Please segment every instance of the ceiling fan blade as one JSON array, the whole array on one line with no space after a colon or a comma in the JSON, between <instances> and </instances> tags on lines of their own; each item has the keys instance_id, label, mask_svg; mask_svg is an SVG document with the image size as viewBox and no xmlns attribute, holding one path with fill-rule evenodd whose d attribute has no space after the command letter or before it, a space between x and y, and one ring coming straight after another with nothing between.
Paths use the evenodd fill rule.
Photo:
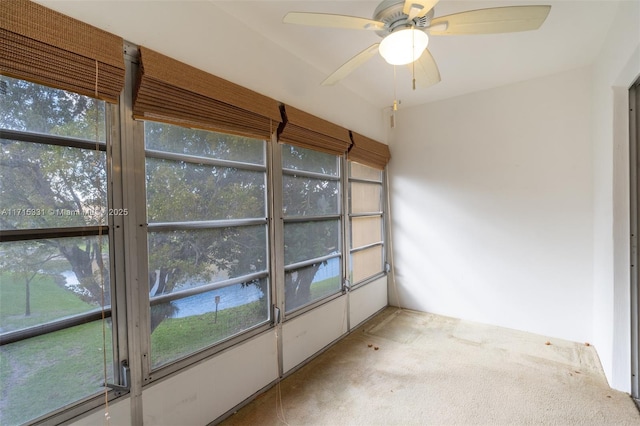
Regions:
<instances>
[{"instance_id":1,"label":"ceiling fan blade","mask_svg":"<svg viewBox=\"0 0 640 426\"><path fill-rule=\"evenodd\" d=\"M403 13L409 16L409 20L413 20L416 17L423 17L437 4L439 0L405 0L403 8Z\"/></svg>"},{"instance_id":2,"label":"ceiling fan blade","mask_svg":"<svg viewBox=\"0 0 640 426\"><path fill-rule=\"evenodd\" d=\"M289 12L284 17L282 22L286 23L313 26L351 29L372 30L379 30L383 29L385 24L382 22L364 18L344 15L317 13L299 12Z\"/></svg>"},{"instance_id":3,"label":"ceiling fan blade","mask_svg":"<svg viewBox=\"0 0 640 426\"><path fill-rule=\"evenodd\" d=\"M420 58L413 63L407 65L414 75L415 83L414 91L416 87L421 88L425 88L433 85L441 81L439 70L435 61L428 49L425 49Z\"/></svg>"},{"instance_id":4,"label":"ceiling fan blade","mask_svg":"<svg viewBox=\"0 0 640 426\"><path fill-rule=\"evenodd\" d=\"M432 35L486 34L503 33L525 31L538 29L546 19L551 7L547 5L532 5L530 6L513 6L483 9L464 12L439 17L432 20L428 32Z\"/></svg>"},{"instance_id":5,"label":"ceiling fan blade","mask_svg":"<svg viewBox=\"0 0 640 426\"><path fill-rule=\"evenodd\" d=\"M362 65L374 56L378 51L379 43L375 43L359 53L350 59L327 78L322 83L323 86L333 85L344 78L358 67Z\"/></svg>"}]
</instances>

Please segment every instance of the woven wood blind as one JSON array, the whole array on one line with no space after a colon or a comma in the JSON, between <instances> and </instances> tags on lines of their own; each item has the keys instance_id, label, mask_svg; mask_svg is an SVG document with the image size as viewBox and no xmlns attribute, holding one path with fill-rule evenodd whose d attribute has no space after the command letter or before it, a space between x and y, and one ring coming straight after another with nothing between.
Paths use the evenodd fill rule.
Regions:
<instances>
[{"instance_id":1,"label":"woven wood blind","mask_svg":"<svg viewBox=\"0 0 640 426\"><path fill-rule=\"evenodd\" d=\"M285 143L336 155L342 155L349 149L351 142L348 130L344 128L322 119L287 105L284 108L286 120L279 136L279 141Z\"/></svg>"},{"instance_id":2,"label":"woven wood blind","mask_svg":"<svg viewBox=\"0 0 640 426\"><path fill-rule=\"evenodd\" d=\"M157 121L189 127L216 131L269 140L271 134L282 120L277 101L168 57L147 48L140 47L141 63L133 111L135 118Z\"/></svg>"},{"instance_id":3,"label":"woven wood blind","mask_svg":"<svg viewBox=\"0 0 640 426\"><path fill-rule=\"evenodd\" d=\"M354 143L348 153L348 160L353 161L372 167L383 170L390 159L390 152L388 146L354 132L352 132L351 135Z\"/></svg>"},{"instance_id":4,"label":"woven wood blind","mask_svg":"<svg viewBox=\"0 0 640 426\"><path fill-rule=\"evenodd\" d=\"M0 74L62 89L116 103L124 84L125 69L123 55L123 39L107 32L27 0L0 0Z\"/></svg>"}]
</instances>

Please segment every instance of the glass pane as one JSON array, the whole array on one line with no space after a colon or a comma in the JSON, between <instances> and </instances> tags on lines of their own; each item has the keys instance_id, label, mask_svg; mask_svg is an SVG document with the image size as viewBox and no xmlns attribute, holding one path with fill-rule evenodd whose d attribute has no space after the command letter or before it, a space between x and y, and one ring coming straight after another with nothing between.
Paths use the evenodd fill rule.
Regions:
<instances>
[{"instance_id":1,"label":"glass pane","mask_svg":"<svg viewBox=\"0 0 640 426\"><path fill-rule=\"evenodd\" d=\"M374 180L380 182L382 181L382 171L371 167L354 162L349 162L350 166L350 177L359 179Z\"/></svg>"},{"instance_id":2,"label":"glass pane","mask_svg":"<svg viewBox=\"0 0 640 426\"><path fill-rule=\"evenodd\" d=\"M382 186L378 184L369 183L351 182L351 213L362 213L379 212L382 210L381 199Z\"/></svg>"},{"instance_id":3,"label":"glass pane","mask_svg":"<svg viewBox=\"0 0 640 426\"><path fill-rule=\"evenodd\" d=\"M147 176L147 193L148 207L147 214L149 223L212 220L221 219L266 218L265 187L265 173L225 167L218 167L175 161L146 158Z\"/></svg>"},{"instance_id":4,"label":"glass pane","mask_svg":"<svg viewBox=\"0 0 640 426\"><path fill-rule=\"evenodd\" d=\"M151 306L152 329L151 340L152 366L154 368L183 357L235 335L254 326L269 320L268 280L264 279L249 283L233 285L166 303Z\"/></svg>"},{"instance_id":5,"label":"glass pane","mask_svg":"<svg viewBox=\"0 0 640 426\"><path fill-rule=\"evenodd\" d=\"M102 305L102 289L104 289L105 306L110 304L109 265L109 250L107 236L100 238L98 236L0 243L0 332L6 332L39 325L62 318L94 310Z\"/></svg>"},{"instance_id":6,"label":"glass pane","mask_svg":"<svg viewBox=\"0 0 640 426\"><path fill-rule=\"evenodd\" d=\"M284 227L285 265L288 265L302 261L309 260L334 253L338 253L340 250L339 242L340 236L339 229L341 223L337 220L324 221L297 223L286 223Z\"/></svg>"},{"instance_id":7,"label":"glass pane","mask_svg":"<svg viewBox=\"0 0 640 426\"><path fill-rule=\"evenodd\" d=\"M282 160L284 169L296 170L313 172L325 174L331 176L339 176L339 157L329 154L285 144L282 147Z\"/></svg>"},{"instance_id":8,"label":"glass pane","mask_svg":"<svg viewBox=\"0 0 640 426\"><path fill-rule=\"evenodd\" d=\"M152 232L148 233L149 269L149 285L151 297L175 292L253 273L267 270L266 226L250 226L248 227L234 227L215 229L186 231Z\"/></svg>"},{"instance_id":9,"label":"glass pane","mask_svg":"<svg viewBox=\"0 0 640 426\"><path fill-rule=\"evenodd\" d=\"M285 272L285 311L289 312L310 303L341 291L340 257L336 257L324 262L318 263L291 271Z\"/></svg>"},{"instance_id":10,"label":"glass pane","mask_svg":"<svg viewBox=\"0 0 640 426\"><path fill-rule=\"evenodd\" d=\"M352 253L351 257L352 263L352 281L354 284L384 271L384 268L382 256L382 246L377 246Z\"/></svg>"},{"instance_id":11,"label":"glass pane","mask_svg":"<svg viewBox=\"0 0 640 426\"><path fill-rule=\"evenodd\" d=\"M382 218L378 216L372 217L356 217L351 219L352 226L351 228L352 232L351 248L357 248L370 244L377 243L382 241Z\"/></svg>"},{"instance_id":12,"label":"glass pane","mask_svg":"<svg viewBox=\"0 0 640 426\"><path fill-rule=\"evenodd\" d=\"M147 149L212 158L255 164L265 165L265 141L208 131L185 128L161 123L145 122L145 144Z\"/></svg>"},{"instance_id":13,"label":"glass pane","mask_svg":"<svg viewBox=\"0 0 640 426\"><path fill-rule=\"evenodd\" d=\"M298 216L319 215L338 214L339 210L339 182L301 177L283 175L283 208L285 216Z\"/></svg>"},{"instance_id":14,"label":"glass pane","mask_svg":"<svg viewBox=\"0 0 640 426\"><path fill-rule=\"evenodd\" d=\"M92 141L105 141L105 102L59 89L55 89L25 81L3 76L0 80L6 84L6 90L0 91L0 127L7 129L86 139Z\"/></svg>"},{"instance_id":15,"label":"glass pane","mask_svg":"<svg viewBox=\"0 0 640 426\"><path fill-rule=\"evenodd\" d=\"M0 229L15 229L68 227L106 224L107 203L106 188L106 157L105 152L0 139Z\"/></svg>"},{"instance_id":16,"label":"glass pane","mask_svg":"<svg viewBox=\"0 0 640 426\"><path fill-rule=\"evenodd\" d=\"M103 325L101 321L92 322L56 332L1 346L0 351L0 380L3 390L0 394L0 424L7 425L21 424L49 412L104 390L104 356L106 352L107 380L113 384L112 331L111 321L107 320L104 326L107 347L103 347Z\"/></svg>"}]
</instances>

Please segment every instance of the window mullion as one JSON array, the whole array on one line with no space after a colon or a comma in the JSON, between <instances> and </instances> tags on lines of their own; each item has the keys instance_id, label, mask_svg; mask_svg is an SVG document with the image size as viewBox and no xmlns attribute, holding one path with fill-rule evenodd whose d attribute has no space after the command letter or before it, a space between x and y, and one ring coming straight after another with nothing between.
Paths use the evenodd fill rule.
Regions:
<instances>
[{"instance_id":1,"label":"window mullion","mask_svg":"<svg viewBox=\"0 0 640 426\"><path fill-rule=\"evenodd\" d=\"M113 361L114 384L123 385L124 379L121 375L122 370L118 367L122 361L128 359L128 350L126 324L126 300L124 293L124 263L123 250L117 250L116 247L122 247L124 243L124 215L108 215L107 219L110 232L107 236L110 240L109 248L110 266L110 271L112 291L112 304L111 308ZM122 146L120 136L118 106L111 104L106 109L107 136L106 151L107 179L111 184L107 186L108 208L124 212L125 205L123 204L122 193L121 157L120 150Z\"/></svg>"},{"instance_id":2,"label":"window mullion","mask_svg":"<svg viewBox=\"0 0 640 426\"><path fill-rule=\"evenodd\" d=\"M352 285L349 271L350 271L351 258L349 250L351 246L351 225L349 217L349 202L350 196L349 173L349 165L345 154L341 159L341 194L342 196L340 209L341 219L341 231L342 237L341 241L342 247L342 280L343 292L346 292L346 306L347 312L346 319L347 323L346 326L347 332L351 330L350 290Z\"/></svg>"},{"instance_id":3,"label":"window mullion","mask_svg":"<svg viewBox=\"0 0 640 426\"><path fill-rule=\"evenodd\" d=\"M149 340L147 329L148 303L146 259L147 255L146 234L146 208L144 186L144 144L142 124L132 119L132 93L138 66L136 62L136 50L134 46L126 45L126 70L125 89L121 97L119 114L120 120L122 191L123 204L129 209L129 214L123 217L123 242L122 247L125 279L123 284L125 288L127 341L129 365L131 375L130 388L130 400L132 411L132 424L142 424L142 386L148 380L149 370L148 354Z\"/></svg>"},{"instance_id":4,"label":"window mullion","mask_svg":"<svg viewBox=\"0 0 640 426\"><path fill-rule=\"evenodd\" d=\"M275 134L273 138L275 143L272 143L270 160L271 160L272 179L271 183L273 206L272 221L273 219L273 239L274 239L272 255L273 259L272 266L273 273L272 277L275 286L274 299L274 305L279 309L282 314L280 320L284 319L285 307L285 277L284 270L285 266L284 259L284 221L283 198L283 178L282 155L282 144L278 143ZM283 371L282 354L282 343L280 338L279 345L279 355L280 375Z\"/></svg>"}]
</instances>

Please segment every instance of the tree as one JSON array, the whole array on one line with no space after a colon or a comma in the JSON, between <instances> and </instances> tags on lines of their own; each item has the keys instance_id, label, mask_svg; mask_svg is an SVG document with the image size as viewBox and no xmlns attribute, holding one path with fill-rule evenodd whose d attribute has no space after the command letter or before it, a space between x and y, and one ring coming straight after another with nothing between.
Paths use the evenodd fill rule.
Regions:
<instances>
[{"instance_id":1,"label":"tree","mask_svg":"<svg viewBox=\"0 0 640 426\"><path fill-rule=\"evenodd\" d=\"M73 227L106 224L106 154L100 151L34 143L3 139L0 143L0 196L6 214L0 215L0 230ZM13 130L78 137L88 140L104 139L104 103L83 96L19 80L7 79L6 91L0 97L0 127ZM103 289L108 297L109 279L108 270L103 261L103 246L97 237L42 239L43 244L55 249L69 264L82 286L87 290L81 295L87 302L98 303Z\"/></svg>"},{"instance_id":2,"label":"tree","mask_svg":"<svg viewBox=\"0 0 640 426\"><path fill-rule=\"evenodd\" d=\"M215 166L186 162L148 158L146 163L148 214L149 223L191 222L265 217L265 173L238 169L233 167ZM266 235L264 226L230 226L223 228L188 231L176 231L150 232L148 239L149 255L149 287L151 297L219 278L231 278L266 269ZM145 124L146 146L151 149L203 157L264 164L264 149L262 143L244 138L148 122ZM159 304L151 308L151 326L152 332L163 319L173 315L174 311L170 304ZM257 285L266 295L267 289L265 280L257 280L243 285Z\"/></svg>"},{"instance_id":3,"label":"tree","mask_svg":"<svg viewBox=\"0 0 640 426\"><path fill-rule=\"evenodd\" d=\"M334 215L339 213L339 185L337 181L293 176L289 176L283 179L284 207L286 217L295 217ZM285 227L285 264L291 264L327 255L338 251L340 246L339 239L339 223L335 220L320 220L290 224ZM302 170L337 176L337 162L335 156L294 146L283 146L285 167L295 170ZM306 267L287 273L285 277L285 296L287 308L295 308L311 301L311 286L319 269L325 262L318 262Z\"/></svg>"},{"instance_id":4,"label":"tree","mask_svg":"<svg viewBox=\"0 0 640 426\"><path fill-rule=\"evenodd\" d=\"M11 209L35 209L48 214L27 216L0 216L0 229L30 229L106 225L107 197L107 159L104 151L49 145L11 140L0 140L0 195L4 207ZM209 220L261 218L266 216L266 173L227 166L217 166L149 157L146 162L147 217L149 223L195 222ZM217 279L238 277L267 269L267 238L265 226L231 226L213 229L150 231L148 237L150 297ZM64 135L92 141L105 139L104 103L83 96L22 81L7 78L6 94L0 94L0 127L14 130ZM147 122L145 126L146 149L264 165L264 143L246 138ZM45 239L40 242L67 261L85 291L80 297L94 304L99 303L101 293L109 288L109 273L105 261L105 244L95 237ZM287 179L284 187L287 215L296 216L338 213L339 184L335 181L316 179ZM339 250L339 228L334 220L305 223L287 230L287 263L316 258ZM321 263L286 274L286 298L295 306L309 301L311 284ZM338 166L335 158L321 153L292 147L288 157L290 167L329 173ZM172 303L151 306L151 331L162 321L176 313ZM266 280L257 280L243 284L257 286L266 294Z\"/></svg>"},{"instance_id":5,"label":"tree","mask_svg":"<svg viewBox=\"0 0 640 426\"><path fill-rule=\"evenodd\" d=\"M0 268L5 271L10 272L14 277L24 281L25 289L25 316L31 316L31 284L33 280L39 273L47 262L60 256L43 245L33 242L28 241L12 243L3 250L3 254L0 258Z\"/></svg>"}]
</instances>

